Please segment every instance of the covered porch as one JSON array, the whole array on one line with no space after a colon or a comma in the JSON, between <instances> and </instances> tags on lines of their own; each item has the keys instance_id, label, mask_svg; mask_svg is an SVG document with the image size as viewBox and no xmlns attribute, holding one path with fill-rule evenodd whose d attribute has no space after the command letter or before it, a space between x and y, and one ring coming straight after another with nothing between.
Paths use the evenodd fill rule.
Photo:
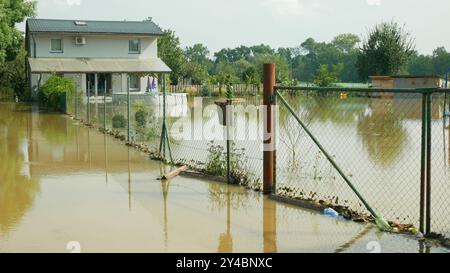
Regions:
<instances>
[{"instance_id":1,"label":"covered porch","mask_svg":"<svg viewBox=\"0 0 450 273\"><path fill-rule=\"evenodd\" d=\"M162 88L158 85L158 78L163 74L171 72L170 68L159 58L144 59L92 58L29 58L28 60L30 75L30 90L36 94L39 89L52 74L58 74L66 78L72 79L78 92L86 95L90 101L98 101L106 99L112 100L113 95L135 94L140 95L159 93Z\"/></svg>"}]
</instances>

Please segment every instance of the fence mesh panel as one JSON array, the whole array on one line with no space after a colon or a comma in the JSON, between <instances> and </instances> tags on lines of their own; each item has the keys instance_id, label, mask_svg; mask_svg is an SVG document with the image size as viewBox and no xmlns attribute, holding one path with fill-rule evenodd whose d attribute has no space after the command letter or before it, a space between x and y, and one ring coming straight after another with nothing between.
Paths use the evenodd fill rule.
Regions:
<instances>
[{"instance_id":1,"label":"fence mesh panel","mask_svg":"<svg viewBox=\"0 0 450 273\"><path fill-rule=\"evenodd\" d=\"M419 226L420 204L421 144L422 116L422 94L389 94L381 96L371 97L359 92L347 93L311 91L279 91L306 126L340 167L369 204L388 220L398 223ZM367 213L367 211L304 130L285 106L280 105L279 132L277 152L277 194L315 201L324 201L333 205L342 206L361 213ZM445 201L450 183L448 165L444 159L443 150L444 138L448 143L448 130L443 129L442 94L436 94L432 100L432 186L432 216L435 231L448 235L448 216L449 203Z\"/></svg>"},{"instance_id":2,"label":"fence mesh panel","mask_svg":"<svg viewBox=\"0 0 450 273\"><path fill-rule=\"evenodd\" d=\"M441 117L443 113L444 105L443 94L434 94L432 98L433 103L432 108L433 117L436 116L432 121L432 138L431 185L431 231L443 235L448 238L450 238L450 203L448 199L450 195L450 147L449 126L448 118L446 118L444 123Z\"/></svg>"},{"instance_id":3,"label":"fence mesh panel","mask_svg":"<svg viewBox=\"0 0 450 273\"><path fill-rule=\"evenodd\" d=\"M346 92L292 91L280 89L281 94L306 126L332 157L370 205L386 219L394 222L419 226L421 157L422 99L420 94L391 94L370 97L364 92ZM333 205L345 207L361 214L368 214L367 210L286 107L278 100L276 171L276 194L288 197L317 201L321 200ZM106 93L107 100L89 101L82 91L67 96L67 111L78 119L93 123L100 128L105 127L117 137L126 140L129 122L131 142L146 146L149 152L159 153L163 117L162 94L134 94L130 96L130 117L128 117L127 93ZM205 126L214 125L224 135L227 127L220 126L215 98L203 98L201 116L194 115L194 99L181 96L175 99L170 92L166 110L166 117L169 133L169 141L174 162L185 163L205 168L210 159L212 145L221 147L225 156L226 142L223 138L212 140L205 137ZM447 199L450 193L450 147L449 130L443 126L443 95L437 92L432 98L432 168L431 217L432 231L450 237L450 204ZM248 179L247 185L256 189L262 189L263 162L262 141L260 136L251 136L252 126L260 133L262 129L262 118L247 113L255 106L258 111L262 104L262 97L251 96L234 104L244 109L245 116L236 115L230 131L234 136L232 146L239 163L233 167L243 171ZM181 139L175 137L177 125L184 119L188 122L191 138Z\"/></svg>"}]
</instances>

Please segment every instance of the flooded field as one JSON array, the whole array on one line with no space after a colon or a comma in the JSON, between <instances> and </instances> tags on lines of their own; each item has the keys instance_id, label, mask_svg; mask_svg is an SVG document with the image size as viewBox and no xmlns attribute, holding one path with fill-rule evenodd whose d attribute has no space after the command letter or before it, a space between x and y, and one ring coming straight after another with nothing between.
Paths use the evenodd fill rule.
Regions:
<instances>
[{"instance_id":1,"label":"flooded field","mask_svg":"<svg viewBox=\"0 0 450 273\"><path fill-rule=\"evenodd\" d=\"M178 177L169 182L163 183L156 179L169 167L147 159L146 155L129 149L123 144L101 134L95 129L87 129L63 115L40 113L36 107L10 103L0 103L0 252L70 252L73 246L80 246L81 252L370 252L375 242L382 252L447 252L443 248L419 243L415 238L378 232L373 226L328 218L320 214L271 201L259 194L239 187L182 177Z\"/></svg>"},{"instance_id":2,"label":"flooded field","mask_svg":"<svg viewBox=\"0 0 450 273\"><path fill-rule=\"evenodd\" d=\"M285 93L285 98L309 129L334 159L371 206L387 219L392 221L419 226L420 200L422 104L418 95L396 96L389 98L378 98L356 97L351 94L345 99L335 96L302 96ZM344 205L364 214L368 212L294 118L284 106L280 106L277 122L277 193L305 199L322 200L339 205ZM443 98L435 95L432 102L431 222L433 231L450 237L450 203L448 199L450 192L450 145L449 130L443 125ZM194 102L194 98L190 98L188 105L168 108L168 123L171 137L179 131L173 126L183 119L188 123L191 139L171 140L172 153L175 161L207 163L211 139L205 138L205 128L212 127L223 131L217 135L222 137L224 129L219 125L219 120L214 102L218 98L204 98L199 102ZM235 143L247 174L256 185L262 181L262 142L260 138L254 139L249 138L252 128L262 131L262 120L256 116L247 115L243 117L237 118L231 134L236 136ZM158 151L161 126L162 106L148 106L149 115L147 127L143 128L137 124L134 117L142 102L140 97L134 97L131 104L131 136L135 141L144 142L154 151ZM126 117L127 113L126 100L119 103L109 103L106 108L106 127L112 128L112 119L119 113ZM92 104L89 111L91 118L100 127L104 126L104 104ZM245 97L238 105L245 107L259 107L262 103L261 97ZM84 104L78 111L80 118L85 117L88 111ZM216 138L213 144L225 147L225 141ZM126 135L126 127L120 130Z\"/></svg>"}]
</instances>

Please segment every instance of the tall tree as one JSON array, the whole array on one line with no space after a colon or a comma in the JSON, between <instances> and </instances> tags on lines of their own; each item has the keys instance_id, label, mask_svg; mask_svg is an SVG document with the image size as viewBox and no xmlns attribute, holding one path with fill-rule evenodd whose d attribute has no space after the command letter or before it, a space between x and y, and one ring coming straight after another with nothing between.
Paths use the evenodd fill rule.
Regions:
<instances>
[{"instance_id":1,"label":"tall tree","mask_svg":"<svg viewBox=\"0 0 450 273\"><path fill-rule=\"evenodd\" d=\"M448 51L443 47L439 47L433 51L432 60L433 58L433 63L434 73L440 75L444 75L450 67L450 52L446 52Z\"/></svg>"},{"instance_id":2,"label":"tall tree","mask_svg":"<svg viewBox=\"0 0 450 273\"><path fill-rule=\"evenodd\" d=\"M15 24L21 22L28 16L33 16L35 13L35 1L15 0L0 0L0 62L6 61L11 61L15 59L18 52L22 44L23 40L23 34L19 30L15 28Z\"/></svg>"},{"instance_id":3,"label":"tall tree","mask_svg":"<svg viewBox=\"0 0 450 273\"><path fill-rule=\"evenodd\" d=\"M194 45L185 49L185 54L187 61L192 62L194 62L200 64L207 64L209 61L209 56L210 52L207 47L202 44L196 44Z\"/></svg>"},{"instance_id":4,"label":"tall tree","mask_svg":"<svg viewBox=\"0 0 450 273\"><path fill-rule=\"evenodd\" d=\"M416 51L411 57L408 64L407 72L411 75L429 75L434 74L434 71L433 60L432 56L424 55L420 54L420 56Z\"/></svg>"},{"instance_id":5,"label":"tall tree","mask_svg":"<svg viewBox=\"0 0 450 273\"><path fill-rule=\"evenodd\" d=\"M337 36L333 39L331 43L334 47L342 52L347 53L351 52L352 50L356 49L356 47L361 41L359 37L357 35L348 33L346 34L341 34Z\"/></svg>"},{"instance_id":6,"label":"tall tree","mask_svg":"<svg viewBox=\"0 0 450 273\"><path fill-rule=\"evenodd\" d=\"M158 39L158 55L172 70L172 74L171 81L173 84L177 84L179 79L183 76L183 66L185 62L185 56L183 51L180 46L180 42L179 38L175 34L175 32L169 29L170 30L164 30L163 36Z\"/></svg>"},{"instance_id":7,"label":"tall tree","mask_svg":"<svg viewBox=\"0 0 450 273\"><path fill-rule=\"evenodd\" d=\"M259 54L255 56L254 63L258 72L260 79L263 79L263 64L268 63L274 63L276 66L276 81L279 82L283 82L289 79L289 72L288 64L285 58L282 56L278 54Z\"/></svg>"},{"instance_id":8,"label":"tall tree","mask_svg":"<svg viewBox=\"0 0 450 273\"><path fill-rule=\"evenodd\" d=\"M359 75L362 80L367 80L370 75L390 75L397 74L405 68L409 59L414 54L414 42L409 33L405 31L403 27L394 22L386 22L375 26L375 28L369 32L367 40L364 42L357 59L357 66Z\"/></svg>"},{"instance_id":9,"label":"tall tree","mask_svg":"<svg viewBox=\"0 0 450 273\"><path fill-rule=\"evenodd\" d=\"M185 63L183 70L183 76L187 78L191 79L196 83L201 84L208 79L209 73L213 72L213 62L209 58L210 52L207 47L202 44L196 44L186 48L184 51L187 63Z\"/></svg>"}]
</instances>

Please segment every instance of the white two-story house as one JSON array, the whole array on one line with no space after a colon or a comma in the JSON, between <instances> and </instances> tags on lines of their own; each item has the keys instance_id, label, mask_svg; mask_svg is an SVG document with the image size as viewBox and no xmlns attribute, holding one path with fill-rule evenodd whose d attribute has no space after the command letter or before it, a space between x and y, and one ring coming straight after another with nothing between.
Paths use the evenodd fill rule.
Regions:
<instances>
[{"instance_id":1,"label":"white two-story house","mask_svg":"<svg viewBox=\"0 0 450 273\"><path fill-rule=\"evenodd\" d=\"M170 73L170 68L157 56L157 40L163 33L155 23L146 21L139 22L123 21L94 21L72 20L34 19L28 19L26 25L26 46L28 53L28 73L30 88L35 93L51 74L55 73L73 79L79 92L84 92L90 96L102 96L106 90L108 94L123 93L127 92L141 94L149 89L150 73Z\"/></svg>"}]
</instances>

